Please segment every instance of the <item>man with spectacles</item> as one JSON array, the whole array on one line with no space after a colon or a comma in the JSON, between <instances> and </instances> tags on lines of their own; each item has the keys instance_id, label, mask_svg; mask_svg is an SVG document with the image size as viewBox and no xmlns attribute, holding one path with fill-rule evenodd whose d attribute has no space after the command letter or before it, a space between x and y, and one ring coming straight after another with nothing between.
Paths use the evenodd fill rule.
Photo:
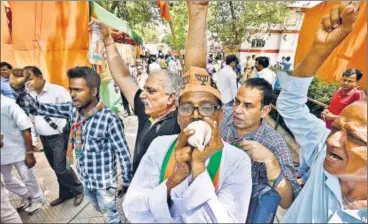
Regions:
<instances>
[{"instance_id":1,"label":"man with spectacles","mask_svg":"<svg viewBox=\"0 0 368 224\"><path fill-rule=\"evenodd\" d=\"M224 106L224 121L221 126L221 130L222 138L229 143L234 145L242 149L249 155L252 160L252 176L253 184L266 184L275 189L281 197L280 205L284 208L288 208L301 189L295 178L296 172L289 149L285 141L281 135L267 124L266 118L270 112L273 95L271 84L267 80L256 78L250 78L241 86L236 96L232 107Z\"/></svg>"},{"instance_id":2,"label":"man with spectacles","mask_svg":"<svg viewBox=\"0 0 368 224\"><path fill-rule=\"evenodd\" d=\"M202 222L223 223L244 223L246 220L252 185L250 160L248 155L237 148L223 141L220 134L219 125L222 121L223 116L221 96L219 91L207 71L203 68L191 67L183 77L183 87L180 93L178 111L178 123L182 131L179 135L164 136L158 137L152 142L141 162L123 202L124 213L130 222L167 222L172 223L176 222L197 223ZM203 121L208 123L212 130L211 139L202 151L188 144L188 138L198 130L187 129L188 125L195 121Z\"/></svg>"}]
</instances>

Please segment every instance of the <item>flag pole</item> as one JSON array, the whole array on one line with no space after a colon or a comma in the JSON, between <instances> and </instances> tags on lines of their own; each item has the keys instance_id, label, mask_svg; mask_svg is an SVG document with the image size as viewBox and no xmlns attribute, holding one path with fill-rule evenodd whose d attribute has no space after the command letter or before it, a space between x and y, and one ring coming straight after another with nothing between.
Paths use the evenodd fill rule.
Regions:
<instances>
[{"instance_id":1,"label":"flag pole","mask_svg":"<svg viewBox=\"0 0 368 224\"><path fill-rule=\"evenodd\" d=\"M179 60L182 68L182 71L185 71L185 68L182 58L180 51L178 48L177 40L176 37L173 26L172 19L171 21L170 19L169 24L171 31L173 39L174 45L175 48L179 56Z\"/></svg>"}]
</instances>

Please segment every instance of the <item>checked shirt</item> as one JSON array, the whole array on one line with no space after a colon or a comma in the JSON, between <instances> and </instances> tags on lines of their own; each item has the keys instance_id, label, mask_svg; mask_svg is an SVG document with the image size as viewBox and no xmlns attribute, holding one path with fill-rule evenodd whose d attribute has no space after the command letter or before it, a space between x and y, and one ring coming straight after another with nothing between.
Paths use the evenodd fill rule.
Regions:
<instances>
[{"instance_id":1,"label":"checked shirt","mask_svg":"<svg viewBox=\"0 0 368 224\"><path fill-rule=\"evenodd\" d=\"M294 166L290 151L285 141L282 136L268 125L265 119L263 119L259 128L251 133L242 136L238 136L236 128L233 124L233 107L224 106L223 108L224 114L223 118L223 122L221 126L221 135L224 140L230 144L239 142L243 139L251 140L256 141L260 143L270 150L274 154L277 159L279 163L284 176L292 184L294 198L298 195L301 189L300 185L297 182L295 176L297 171ZM268 182L266 168L264 164L252 161L252 176L253 184L267 184Z\"/></svg>"},{"instance_id":2,"label":"checked shirt","mask_svg":"<svg viewBox=\"0 0 368 224\"><path fill-rule=\"evenodd\" d=\"M132 178L132 170L130 154L124 134L124 128L121 119L112 111L108 107L104 107L95 114L83 124L82 133L82 154L78 160L77 168L83 182L84 186L90 189L106 189L110 187L117 187L117 163L116 155L118 155L121 168L123 172L123 186L128 187ZM75 122L77 109L72 106L72 102L57 104L41 104L29 94L25 92L15 93L18 105L29 114L69 119L73 123Z\"/></svg>"}]
</instances>

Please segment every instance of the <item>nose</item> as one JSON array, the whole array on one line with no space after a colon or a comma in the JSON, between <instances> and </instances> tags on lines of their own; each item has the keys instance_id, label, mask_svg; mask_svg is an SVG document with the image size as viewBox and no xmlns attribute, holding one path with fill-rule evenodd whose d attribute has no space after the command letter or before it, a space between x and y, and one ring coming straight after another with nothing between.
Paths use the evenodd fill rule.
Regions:
<instances>
[{"instance_id":1,"label":"nose","mask_svg":"<svg viewBox=\"0 0 368 224\"><path fill-rule=\"evenodd\" d=\"M74 91L70 91L70 95L73 100L76 96L76 92Z\"/></svg>"},{"instance_id":2,"label":"nose","mask_svg":"<svg viewBox=\"0 0 368 224\"><path fill-rule=\"evenodd\" d=\"M347 140L346 131L343 131L341 130L334 133L329 136L326 142L327 144L327 146L332 147L339 148L343 148L346 141Z\"/></svg>"},{"instance_id":3,"label":"nose","mask_svg":"<svg viewBox=\"0 0 368 224\"><path fill-rule=\"evenodd\" d=\"M140 95L141 100L142 98L146 98L147 96L146 92L147 91L143 90Z\"/></svg>"},{"instance_id":4,"label":"nose","mask_svg":"<svg viewBox=\"0 0 368 224\"><path fill-rule=\"evenodd\" d=\"M199 119L203 117L199 114L198 108L194 108L192 115L192 119Z\"/></svg>"},{"instance_id":5,"label":"nose","mask_svg":"<svg viewBox=\"0 0 368 224\"><path fill-rule=\"evenodd\" d=\"M241 102L239 105L235 105L234 103L233 108L233 109L235 113L242 113L243 112L243 108L241 106Z\"/></svg>"}]
</instances>

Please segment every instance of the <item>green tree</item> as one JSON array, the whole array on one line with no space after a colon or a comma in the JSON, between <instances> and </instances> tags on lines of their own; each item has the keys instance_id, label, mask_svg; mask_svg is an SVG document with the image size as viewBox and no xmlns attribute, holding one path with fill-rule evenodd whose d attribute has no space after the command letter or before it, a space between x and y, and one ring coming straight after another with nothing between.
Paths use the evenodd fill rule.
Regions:
<instances>
[{"instance_id":1,"label":"green tree","mask_svg":"<svg viewBox=\"0 0 368 224\"><path fill-rule=\"evenodd\" d=\"M289 15L290 11L287 6L291 3L290 2L270 1L218 1L216 2L211 2L209 7L208 28L214 34L218 40L227 45L238 45L245 41L252 34L252 30L262 30L262 32L266 33L273 27L279 24L284 24Z\"/></svg>"},{"instance_id":2,"label":"green tree","mask_svg":"<svg viewBox=\"0 0 368 224\"><path fill-rule=\"evenodd\" d=\"M155 2L151 1L99 1L98 3L103 7L109 11L113 13L118 17L128 22L129 26L139 35L147 42L159 42L159 37L154 35L157 34L157 25L161 23L161 21L158 7L156 6Z\"/></svg>"},{"instance_id":3,"label":"green tree","mask_svg":"<svg viewBox=\"0 0 368 224\"><path fill-rule=\"evenodd\" d=\"M169 6L173 27L178 45L178 48L181 50L185 48L185 45L187 33L188 19L188 11L187 6L185 1L180 1L176 2L170 2ZM161 42L168 44L172 49L175 49L171 31L169 27L169 25L165 20L164 23L167 27L167 31L166 33L161 40Z\"/></svg>"}]
</instances>

